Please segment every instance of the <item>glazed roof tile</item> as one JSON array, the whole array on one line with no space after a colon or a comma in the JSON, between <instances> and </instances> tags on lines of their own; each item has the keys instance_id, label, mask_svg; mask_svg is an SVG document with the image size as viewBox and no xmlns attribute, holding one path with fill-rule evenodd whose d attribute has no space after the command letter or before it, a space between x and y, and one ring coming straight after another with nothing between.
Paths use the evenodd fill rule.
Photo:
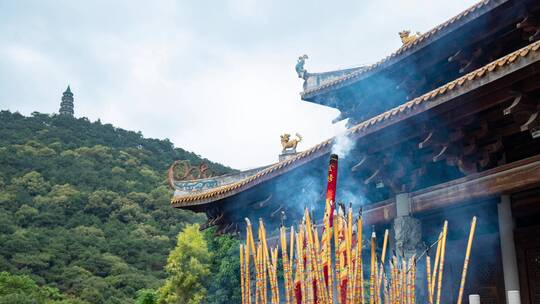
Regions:
<instances>
[{"instance_id":1,"label":"glazed roof tile","mask_svg":"<svg viewBox=\"0 0 540 304\"><path fill-rule=\"evenodd\" d=\"M537 41L465 75L427 93L411 100L399 106L356 125L346 131L346 135L356 138L361 136L360 132L365 132L383 122L407 113L429 101L431 101L471 82L482 79L502 67L516 63L519 58L526 57L533 53L539 53L540 45L540 41ZM195 201L201 204L231 196L293 169L307 162L330 152L332 143L335 138L331 138L291 158L273 165L251 176L237 182L208 190L202 193L196 193L180 196L173 197L172 204L176 207L184 207L196 204L190 203Z\"/></svg>"}]
</instances>

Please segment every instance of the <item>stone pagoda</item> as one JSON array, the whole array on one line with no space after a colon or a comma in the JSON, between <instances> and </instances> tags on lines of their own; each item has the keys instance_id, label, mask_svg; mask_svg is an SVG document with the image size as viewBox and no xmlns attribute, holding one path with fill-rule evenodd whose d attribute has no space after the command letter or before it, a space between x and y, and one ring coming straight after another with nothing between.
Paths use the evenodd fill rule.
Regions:
<instances>
[{"instance_id":1,"label":"stone pagoda","mask_svg":"<svg viewBox=\"0 0 540 304\"><path fill-rule=\"evenodd\" d=\"M60 105L59 114L73 117L74 115L74 101L73 94L70 89L70 88L69 84L65 92L63 93L62 100Z\"/></svg>"}]
</instances>

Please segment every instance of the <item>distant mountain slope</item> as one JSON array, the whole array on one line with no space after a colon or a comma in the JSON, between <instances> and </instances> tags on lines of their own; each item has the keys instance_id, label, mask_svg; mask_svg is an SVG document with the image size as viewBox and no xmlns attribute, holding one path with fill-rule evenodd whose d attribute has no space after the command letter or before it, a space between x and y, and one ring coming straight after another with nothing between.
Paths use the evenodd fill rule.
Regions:
<instances>
[{"instance_id":1,"label":"distant mountain slope","mask_svg":"<svg viewBox=\"0 0 540 304\"><path fill-rule=\"evenodd\" d=\"M36 283L56 288L68 296L93 303L131 303L136 291L142 288L157 288L165 276L163 269L170 250L174 247L176 235L185 224L201 221L201 216L185 211L172 209L169 205L170 191L166 185L166 169L176 159L189 159L194 166L205 161L214 174L230 173L232 169L206 160L193 153L174 147L170 141L144 138L142 134L115 128L109 124L93 123L84 118L79 119L35 113L28 117L2 110L0 114L0 245L0 270L17 275L28 274Z\"/></svg>"}]
</instances>

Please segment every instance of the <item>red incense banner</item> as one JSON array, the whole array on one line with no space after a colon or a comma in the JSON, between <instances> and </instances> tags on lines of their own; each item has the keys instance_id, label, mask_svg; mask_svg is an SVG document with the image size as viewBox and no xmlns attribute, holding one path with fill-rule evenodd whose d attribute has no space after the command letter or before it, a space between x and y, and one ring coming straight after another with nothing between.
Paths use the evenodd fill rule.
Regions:
<instances>
[{"instance_id":1,"label":"red incense banner","mask_svg":"<svg viewBox=\"0 0 540 304\"><path fill-rule=\"evenodd\" d=\"M329 212L328 217L329 215L329 226L333 228L333 215L335 207L335 201L337 181L338 167L338 156L335 154L331 154L330 159L328 171L328 182L327 186L326 205L327 209Z\"/></svg>"}]
</instances>

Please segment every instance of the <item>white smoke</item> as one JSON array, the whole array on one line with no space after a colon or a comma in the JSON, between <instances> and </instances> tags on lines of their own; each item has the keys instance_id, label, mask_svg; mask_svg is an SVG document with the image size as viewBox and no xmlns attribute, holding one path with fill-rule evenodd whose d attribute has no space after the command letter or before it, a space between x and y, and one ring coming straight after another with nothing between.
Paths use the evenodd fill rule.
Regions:
<instances>
[{"instance_id":1,"label":"white smoke","mask_svg":"<svg viewBox=\"0 0 540 304\"><path fill-rule=\"evenodd\" d=\"M341 132L341 133L335 136L332 148L332 152L333 154L337 154L340 159L343 158L347 157L347 156L352 149L354 145L354 144L353 140L348 136L347 132Z\"/></svg>"}]
</instances>

